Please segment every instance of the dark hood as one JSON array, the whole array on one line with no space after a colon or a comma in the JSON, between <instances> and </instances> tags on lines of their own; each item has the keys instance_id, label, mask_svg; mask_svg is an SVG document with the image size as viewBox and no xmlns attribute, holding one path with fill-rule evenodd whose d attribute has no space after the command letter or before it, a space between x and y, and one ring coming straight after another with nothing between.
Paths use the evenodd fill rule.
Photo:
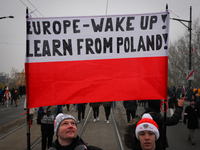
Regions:
<instances>
[{"instance_id":1,"label":"dark hood","mask_svg":"<svg viewBox=\"0 0 200 150\"><path fill-rule=\"evenodd\" d=\"M160 112L160 107L161 101L159 100L148 100L148 108L147 106L146 111L151 111Z\"/></svg>"}]
</instances>

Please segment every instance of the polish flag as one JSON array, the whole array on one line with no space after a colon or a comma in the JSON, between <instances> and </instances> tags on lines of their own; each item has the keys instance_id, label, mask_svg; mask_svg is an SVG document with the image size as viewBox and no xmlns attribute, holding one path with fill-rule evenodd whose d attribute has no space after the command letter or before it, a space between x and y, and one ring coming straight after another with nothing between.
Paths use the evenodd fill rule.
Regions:
<instances>
[{"instance_id":1,"label":"polish flag","mask_svg":"<svg viewBox=\"0 0 200 150\"><path fill-rule=\"evenodd\" d=\"M56 24L61 24L66 20L73 22L72 18L31 18L27 20L28 23L27 50L25 66L28 108L44 106L68 104L99 102L113 101L167 99L167 86L168 64L168 34L169 14L165 12L160 13L136 15L130 17L124 16L104 16L76 18L80 22L90 22L92 19L97 22L103 18L108 21L116 20L122 17L121 22L127 18L128 21L131 21L129 30L134 29L132 32L126 31L107 34L110 31L94 32L88 29L96 23L83 25L83 29L76 30L81 32L76 34L70 33L66 34L62 33L59 35L48 35L46 31L44 36L42 32L34 35L35 30L31 28L34 23L38 26L48 22L48 28L55 24L54 32L57 27L61 27ZM151 29L141 30L140 27L141 26L140 19L146 15L146 19L151 18L153 24ZM61 48L65 48L70 45L74 51L65 51ZM52 44L55 55L50 52ZM125 29L128 29L125 27L126 23L120 26ZM112 25L109 21L108 28ZM54 31L49 29L49 34ZM87 32L84 31L87 27ZM68 37L72 38L69 41ZM106 43L107 41L107 45L102 45ZM110 46L108 49L106 46Z\"/></svg>"}]
</instances>

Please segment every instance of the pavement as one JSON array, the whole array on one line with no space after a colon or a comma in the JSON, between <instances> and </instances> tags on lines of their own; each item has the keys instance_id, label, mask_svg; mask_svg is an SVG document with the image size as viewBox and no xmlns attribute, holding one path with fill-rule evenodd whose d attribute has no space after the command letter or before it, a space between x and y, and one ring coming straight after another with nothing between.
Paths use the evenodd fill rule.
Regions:
<instances>
[{"instance_id":1,"label":"pavement","mask_svg":"<svg viewBox=\"0 0 200 150\"><path fill-rule=\"evenodd\" d=\"M86 125L86 130L82 132L81 138L89 145L92 145L97 146L103 149L109 150L113 150L113 149L117 150L119 149L119 145L117 141L118 141L112 118L111 114L109 118L110 121L108 125L105 121L105 117L104 110L103 106L100 106L100 110L99 115L100 120L95 122L93 122L93 113L91 110L91 114ZM27 126L24 126L10 135L9 135L4 138L0 140L0 149L11 150L9 149L22 150L26 150L27 148ZM6 133L7 133L11 130L18 127L26 122L26 116L24 116L19 119L0 127L0 131L4 131L5 132L1 132L0 136L2 136ZM30 135L31 145L37 141L39 137L41 137L40 125L37 124L35 119L30 129ZM78 116L78 112L76 112L74 107L74 109L70 114L74 116L77 120ZM84 123L82 120L82 122L78 124L78 134L80 134L81 127L82 127ZM33 149L37 149L37 150L41 149L41 142L39 142L39 143L35 145ZM85 112L85 117L90 109L91 108L87 105ZM63 113L67 113L67 108L63 106ZM122 107L122 105L118 104L117 103L117 107L119 106ZM124 112L124 119L126 119L126 115ZM70 105L70 109L74 106ZM54 134L54 139L55 141L56 137ZM36 114L34 114L34 119L36 116ZM115 108L112 110L116 109L117 112L117 109ZM10 128L7 127L9 126Z\"/></svg>"},{"instance_id":2,"label":"pavement","mask_svg":"<svg viewBox=\"0 0 200 150\"><path fill-rule=\"evenodd\" d=\"M81 136L85 143L89 145L94 145L106 150L119 150L120 148L117 137L112 118L111 119L112 116L109 117L110 122L108 125L105 121L105 117L104 110L103 106L100 106L100 110L99 115L100 120L95 122L93 122L93 115L92 110L89 119L88 117L88 122L86 125L86 129ZM0 149L11 150L9 149L22 150L26 150L27 148L27 130L28 128L29 127L25 126L0 140ZM116 123L119 128L119 133L121 137L123 144L123 138L124 128L126 124L126 113L121 102L117 101L119 102L116 102L116 108L113 108L114 115L116 119ZM26 123L26 116L24 116L20 118L0 127L0 137L25 123ZM40 125L37 124L35 119L30 129L30 137L31 145L37 141L39 137L41 137ZM69 114L73 115L78 121L78 112L76 112L74 107L74 110ZM33 149L37 150L41 149L41 142L39 142L39 143L35 145ZM82 122L78 124L78 133L80 134L81 127L83 126L84 122ZM139 114L143 111L143 107L138 107L137 113ZM85 117L90 109L91 108L87 105L85 113ZM63 113L67 113L68 112L66 107L63 107ZM186 106L190 103L186 101L184 105ZM70 109L73 108L73 105L70 105ZM124 150L129 150L125 147L124 145ZM56 137L54 134L54 139L55 141ZM36 116L36 114L34 114L34 119Z\"/></svg>"}]
</instances>

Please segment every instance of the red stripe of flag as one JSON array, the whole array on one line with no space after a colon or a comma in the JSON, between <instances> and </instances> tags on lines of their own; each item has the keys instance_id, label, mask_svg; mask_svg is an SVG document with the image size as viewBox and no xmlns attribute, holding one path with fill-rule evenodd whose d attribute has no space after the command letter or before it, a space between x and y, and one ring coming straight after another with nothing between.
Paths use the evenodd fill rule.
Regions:
<instances>
[{"instance_id":1,"label":"red stripe of flag","mask_svg":"<svg viewBox=\"0 0 200 150\"><path fill-rule=\"evenodd\" d=\"M168 57L147 57L145 58L136 58L114 59L95 60L77 61L56 62L38 63L25 63L25 68L30 71L26 73L27 88L28 90L27 97L29 98L28 105L30 108L35 107L53 105L84 103L96 102L111 101L138 100L163 99L167 99L167 73Z\"/></svg>"}]
</instances>

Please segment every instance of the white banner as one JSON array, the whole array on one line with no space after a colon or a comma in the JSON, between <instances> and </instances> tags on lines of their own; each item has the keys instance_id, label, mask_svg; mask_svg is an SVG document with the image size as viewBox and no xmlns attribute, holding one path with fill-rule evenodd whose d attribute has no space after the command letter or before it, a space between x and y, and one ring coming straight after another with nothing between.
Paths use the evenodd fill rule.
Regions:
<instances>
[{"instance_id":1,"label":"white banner","mask_svg":"<svg viewBox=\"0 0 200 150\"><path fill-rule=\"evenodd\" d=\"M166 56L168 55L168 45L169 37L168 33L169 27L169 12L161 12L161 13L120 15L104 16L75 17L55 18L31 18L27 19L27 44L26 63L37 62L71 61L78 60L110 59L115 58L149 57Z\"/></svg>"}]
</instances>

